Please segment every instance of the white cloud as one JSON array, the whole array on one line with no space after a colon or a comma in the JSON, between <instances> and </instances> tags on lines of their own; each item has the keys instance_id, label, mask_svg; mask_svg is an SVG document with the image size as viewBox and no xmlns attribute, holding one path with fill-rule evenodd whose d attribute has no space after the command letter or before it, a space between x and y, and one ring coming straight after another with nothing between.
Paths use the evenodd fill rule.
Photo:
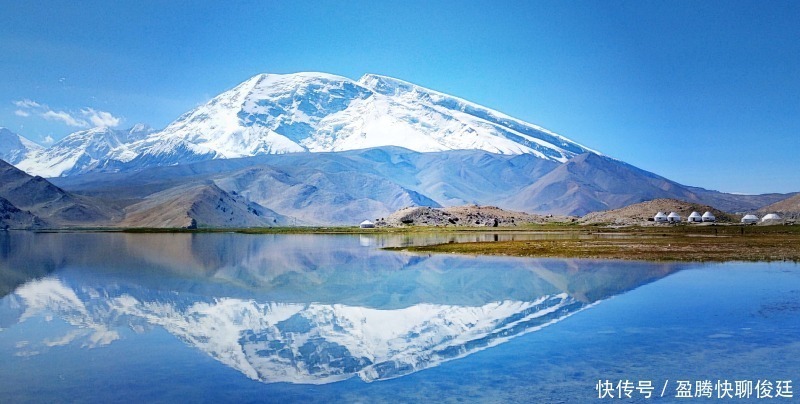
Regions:
<instances>
[{"instance_id":1,"label":"white cloud","mask_svg":"<svg viewBox=\"0 0 800 404\"><path fill-rule=\"evenodd\" d=\"M37 108L41 107L41 104L29 99L25 99L23 100L13 101L13 104L20 108Z\"/></svg>"},{"instance_id":2,"label":"white cloud","mask_svg":"<svg viewBox=\"0 0 800 404\"><path fill-rule=\"evenodd\" d=\"M121 123L121 119L112 115L111 113L104 111L99 111L88 107L81 110L82 114L89 119L93 126L97 126L116 127Z\"/></svg>"},{"instance_id":3,"label":"white cloud","mask_svg":"<svg viewBox=\"0 0 800 404\"><path fill-rule=\"evenodd\" d=\"M22 117L28 117L35 114L44 119L54 121L58 121L72 127L84 128L101 126L104 127L116 127L122 123L122 118L114 116L111 112L98 110L88 107L81 109L79 113L51 109L48 105L39 103L29 99L24 99L11 102L20 109L15 110L15 115Z\"/></svg>"},{"instance_id":4,"label":"white cloud","mask_svg":"<svg viewBox=\"0 0 800 404\"><path fill-rule=\"evenodd\" d=\"M52 120L61 121L69 126L78 127L89 127L88 123L84 120L76 118L64 111L59 111L47 110L39 115L45 119Z\"/></svg>"},{"instance_id":5,"label":"white cloud","mask_svg":"<svg viewBox=\"0 0 800 404\"><path fill-rule=\"evenodd\" d=\"M54 142L54 138L50 135L48 135L43 138L42 139L42 143L46 144L50 144Z\"/></svg>"},{"instance_id":6,"label":"white cloud","mask_svg":"<svg viewBox=\"0 0 800 404\"><path fill-rule=\"evenodd\" d=\"M49 347L63 346L67 345L76 339L86 334L86 330L79 329L77 330L72 330L62 337L58 339L47 339L43 340L43 344Z\"/></svg>"}]
</instances>

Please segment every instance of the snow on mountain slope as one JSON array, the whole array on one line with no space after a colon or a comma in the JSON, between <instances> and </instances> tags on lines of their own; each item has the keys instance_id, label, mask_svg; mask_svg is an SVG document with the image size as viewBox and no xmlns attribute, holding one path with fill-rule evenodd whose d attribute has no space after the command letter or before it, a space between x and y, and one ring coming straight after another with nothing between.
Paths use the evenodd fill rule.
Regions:
<instances>
[{"instance_id":1,"label":"snow on mountain slope","mask_svg":"<svg viewBox=\"0 0 800 404\"><path fill-rule=\"evenodd\" d=\"M104 127L74 133L52 147L20 163L19 167L33 174L53 177L100 170L105 171L182 164L204 160L299 152L330 152L390 146L397 146L420 152L456 150L480 150L500 154L530 154L545 160L561 163L578 154L594 151L544 129L470 102L395 79L369 74L357 81L325 73L297 73L293 74L260 74L217 96L208 102L184 114L161 131L153 133L136 132L139 136L124 136L119 132Z\"/></svg>"},{"instance_id":2,"label":"snow on mountain slope","mask_svg":"<svg viewBox=\"0 0 800 404\"><path fill-rule=\"evenodd\" d=\"M298 73L282 75L259 74L184 115L148 140L153 142L166 138L178 138L216 151L224 158L303 151L321 152L360 149L383 146L398 146L422 152L462 149L478 149L503 154L531 153L543 158L562 162L574 155L591 150L545 130L460 99L397 80L375 75L366 75L358 83L343 77L321 73Z\"/></svg>"},{"instance_id":3,"label":"snow on mountain slope","mask_svg":"<svg viewBox=\"0 0 800 404\"><path fill-rule=\"evenodd\" d=\"M49 148L36 150L26 159L18 163L17 167L29 173L46 177L54 177L90 171L102 168L110 168L109 165L115 163L124 163L132 160L137 157L137 153L131 147L132 143L142 139L154 131L145 125L139 124L127 130L117 130L106 127L99 127L72 133Z\"/></svg>"},{"instance_id":4,"label":"snow on mountain slope","mask_svg":"<svg viewBox=\"0 0 800 404\"><path fill-rule=\"evenodd\" d=\"M16 164L27 158L32 154L36 153L44 148L22 136L15 133L4 127L0 127L0 160L3 160L11 164Z\"/></svg>"},{"instance_id":5,"label":"snow on mountain slope","mask_svg":"<svg viewBox=\"0 0 800 404\"><path fill-rule=\"evenodd\" d=\"M373 74L366 74L358 82L380 94L394 98L407 105L432 106L444 114L450 112L456 119L486 131L479 131L480 135L490 134L486 139L489 143L498 141L493 136L498 136L510 141L524 146L520 153L499 151L503 154L513 154L530 153L547 159L564 162L570 157L587 152L599 153L543 128L517 119L496 111L468 101L397 79ZM453 147L453 149L478 149L494 152L490 147ZM520 146L511 146L512 150Z\"/></svg>"}]
</instances>

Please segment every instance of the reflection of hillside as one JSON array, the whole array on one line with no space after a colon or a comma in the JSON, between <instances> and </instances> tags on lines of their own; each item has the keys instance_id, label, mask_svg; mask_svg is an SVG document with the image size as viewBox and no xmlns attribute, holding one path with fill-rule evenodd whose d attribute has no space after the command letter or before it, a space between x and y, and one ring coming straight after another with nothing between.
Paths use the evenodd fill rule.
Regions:
<instances>
[{"instance_id":1,"label":"reflection of hillside","mask_svg":"<svg viewBox=\"0 0 800 404\"><path fill-rule=\"evenodd\" d=\"M58 346L102 347L124 337L123 327L139 332L158 326L221 362L254 379L269 382L325 383L357 376L367 381L397 377L475 352L551 324L595 302L665 276L681 268L675 265L604 261L546 260L489 257L481 258L443 255L423 256L381 251L378 246L417 242L403 237L207 234L50 234L14 233L0 239L0 267L12 269L3 273L4 288L16 291L0 300L0 327L8 328L32 318L55 316L73 328L65 335L52 335L25 349L31 355Z\"/></svg>"},{"instance_id":2,"label":"reflection of hillside","mask_svg":"<svg viewBox=\"0 0 800 404\"><path fill-rule=\"evenodd\" d=\"M131 234L109 233L41 234L25 232L4 233L0 237L0 289L6 294L25 281L46 275L60 269L80 268L85 274L133 278L139 284L159 290L179 290L214 296L249 297L256 295L279 301L340 303L381 308L403 307L423 302L449 304L476 305L504 299L525 300L532 296L566 292L581 301L591 302L634 288L680 269L682 265L605 261L509 259L496 257L474 258L439 255L427 256L396 253L379 250L380 246L441 242L442 236L428 235L424 241L407 236L354 236L203 234ZM490 238L494 235L450 235L444 237L465 240Z\"/></svg>"},{"instance_id":3,"label":"reflection of hillside","mask_svg":"<svg viewBox=\"0 0 800 404\"><path fill-rule=\"evenodd\" d=\"M610 297L662 278L688 266L686 264L666 263L648 263L625 261L593 260L543 260L529 266L536 275L580 301L590 303Z\"/></svg>"}]
</instances>

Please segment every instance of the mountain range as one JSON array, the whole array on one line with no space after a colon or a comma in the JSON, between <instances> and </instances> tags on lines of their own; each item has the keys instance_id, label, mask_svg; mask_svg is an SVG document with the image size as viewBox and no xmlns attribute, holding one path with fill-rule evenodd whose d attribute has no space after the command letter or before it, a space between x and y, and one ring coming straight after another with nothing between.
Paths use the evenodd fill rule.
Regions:
<instances>
[{"instance_id":1,"label":"mountain range","mask_svg":"<svg viewBox=\"0 0 800 404\"><path fill-rule=\"evenodd\" d=\"M577 215L616 208L656 198L674 198L713 206L726 211L754 211L795 194L733 195L682 185L612 158L545 129L474 103L396 79L369 73L357 81L325 73L259 74L177 118L161 131L139 124L127 130L96 128L75 132L46 149L6 129L0 130L0 157L29 174L50 178L55 186L76 198L97 203L97 210L117 213L104 215L110 225L169 227L203 226L236 227L299 224L354 224L366 218L381 218L405 206L493 205L531 213ZM25 211L0 192L16 208Z\"/></svg>"}]
</instances>

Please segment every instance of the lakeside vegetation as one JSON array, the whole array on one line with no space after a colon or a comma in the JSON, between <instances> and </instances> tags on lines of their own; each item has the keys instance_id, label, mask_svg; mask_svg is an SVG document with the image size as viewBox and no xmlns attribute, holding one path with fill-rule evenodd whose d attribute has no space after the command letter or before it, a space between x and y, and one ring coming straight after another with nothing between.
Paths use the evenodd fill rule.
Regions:
<instances>
[{"instance_id":1,"label":"lakeside vegetation","mask_svg":"<svg viewBox=\"0 0 800 404\"><path fill-rule=\"evenodd\" d=\"M641 260L650 261L707 261L711 262L734 261L787 261L800 262L800 226L773 225L769 226L730 224L706 225L669 225L612 227L601 225L582 225L564 222L507 227L417 226L368 228L351 227L305 227L164 229L156 228L39 230L44 231L119 232L136 234L175 233L199 234L210 233L275 234L337 234L364 235L461 233L508 234L542 234L542 240L509 240L449 243L406 247L388 247L387 250L421 253L448 253L472 255L492 255L534 257Z\"/></svg>"},{"instance_id":2,"label":"lakeside vegetation","mask_svg":"<svg viewBox=\"0 0 800 404\"><path fill-rule=\"evenodd\" d=\"M450 253L474 255L492 255L533 257L641 260L650 261L697 261L701 262L746 261L787 261L800 262L800 226L744 226L738 225L716 226L662 226L613 228L583 227L569 239L450 243L389 249L423 253Z\"/></svg>"}]
</instances>

